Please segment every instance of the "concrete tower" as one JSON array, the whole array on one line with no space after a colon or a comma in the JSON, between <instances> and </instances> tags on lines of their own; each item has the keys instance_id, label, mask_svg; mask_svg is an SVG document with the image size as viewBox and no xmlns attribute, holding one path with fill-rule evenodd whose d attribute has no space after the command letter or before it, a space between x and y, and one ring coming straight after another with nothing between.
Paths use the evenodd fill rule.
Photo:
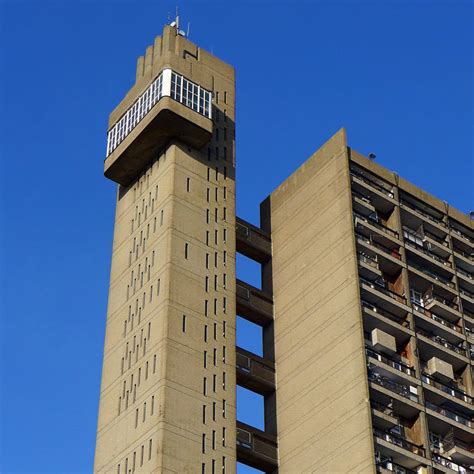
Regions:
<instances>
[{"instance_id":1,"label":"concrete tower","mask_svg":"<svg viewBox=\"0 0 474 474\"><path fill-rule=\"evenodd\" d=\"M235 383L235 191L234 181L235 93L233 68L190 42L173 26L164 26L163 32L138 60L136 82L110 116L104 176L118 183L113 250L95 462L95 472L123 474L133 472L235 472L236 456Z\"/></svg>"}]
</instances>

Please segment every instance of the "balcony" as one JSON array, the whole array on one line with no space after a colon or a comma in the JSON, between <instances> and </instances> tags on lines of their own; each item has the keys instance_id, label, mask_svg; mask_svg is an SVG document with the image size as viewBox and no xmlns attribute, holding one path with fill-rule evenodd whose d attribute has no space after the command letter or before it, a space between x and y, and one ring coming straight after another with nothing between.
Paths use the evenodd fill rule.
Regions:
<instances>
[{"instance_id":1,"label":"balcony","mask_svg":"<svg viewBox=\"0 0 474 474\"><path fill-rule=\"evenodd\" d=\"M417 474L417 471L409 469L404 467L399 464L395 463L390 459L385 459L383 460L376 460L377 473L384 474L392 473L399 474ZM377 456L379 459L383 457L379 452Z\"/></svg>"},{"instance_id":2,"label":"balcony","mask_svg":"<svg viewBox=\"0 0 474 474\"><path fill-rule=\"evenodd\" d=\"M392 211L396 205L396 201L394 199L394 193L393 186L378 180L367 173L352 168L350 172L353 192L356 192L370 199L370 204L374 206L377 210L386 214Z\"/></svg>"},{"instance_id":3,"label":"balcony","mask_svg":"<svg viewBox=\"0 0 474 474\"><path fill-rule=\"evenodd\" d=\"M211 117L211 93L198 85L169 69L164 69L117 122L110 129L108 133L107 155L104 165L104 173L106 177L125 186L129 185L139 174L167 145L171 140L175 139L190 146L200 149L211 139L213 128ZM181 94L181 83L190 85L193 97L188 94ZM173 78L179 78L179 91L173 87Z\"/></svg>"},{"instance_id":4,"label":"balcony","mask_svg":"<svg viewBox=\"0 0 474 474\"><path fill-rule=\"evenodd\" d=\"M358 250L377 259L379 269L385 273L391 275L397 274L404 265L401 260L401 256L398 250L398 246L395 244L391 247L389 247L380 242L379 234L373 234L365 235L357 231L356 232L356 241Z\"/></svg>"},{"instance_id":5,"label":"balcony","mask_svg":"<svg viewBox=\"0 0 474 474\"><path fill-rule=\"evenodd\" d=\"M359 277L361 288L361 295L364 300L381 308L387 311L404 317L410 310L407 305L407 302L405 297L395 292L390 290L384 286L385 282L376 280L374 281L369 281L361 276Z\"/></svg>"},{"instance_id":6,"label":"balcony","mask_svg":"<svg viewBox=\"0 0 474 474\"><path fill-rule=\"evenodd\" d=\"M462 466L452 460L440 455L441 454L433 453L432 456L432 460L434 464L442 466L450 470L448 472L452 471L463 474L474 474L474 470L472 470L466 466Z\"/></svg>"},{"instance_id":7,"label":"balcony","mask_svg":"<svg viewBox=\"0 0 474 474\"><path fill-rule=\"evenodd\" d=\"M396 411L391 407L374 400L370 400L373 423L377 428L385 429L389 429L400 425L400 418Z\"/></svg>"},{"instance_id":8,"label":"balcony","mask_svg":"<svg viewBox=\"0 0 474 474\"><path fill-rule=\"evenodd\" d=\"M450 384L439 381L427 373L423 373L421 377L424 388L431 390L431 393L439 396L436 398L429 396L438 403L442 403L444 398L452 402L459 401L467 405L474 405L474 399L468 393L456 386L454 382ZM469 409L469 406L465 407Z\"/></svg>"},{"instance_id":9,"label":"balcony","mask_svg":"<svg viewBox=\"0 0 474 474\"><path fill-rule=\"evenodd\" d=\"M432 224L434 224L439 227L444 229L445 233L447 229L447 224L443 221L441 217L438 217L428 212L421 207L410 201L404 198L400 199L401 207L413 212L418 216L425 222Z\"/></svg>"},{"instance_id":10,"label":"balcony","mask_svg":"<svg viewBox=\"0 0 474 474\"><path fill-rule=\"evenodd\" d=\"M379 264L378 266L377 258L370 255L366 253L359 251L358 254L359 274L365 278L375 278L382 277L382 273L379 269Z\"/></svg>"},{"instance_id":11,"label":"balcony","mask_svg":"<svg viewBox=\"0 0 474 474\"><path fill-rule=\"evenodd\" d=\"M355 228L361 233L370 235L371 233L375 233L379 235L379 237L383 239L386 246L399 246L398 239L399 241L399 236L398 232L380 223L377 216L372 215L368 217L353 211L354 218Z\"/></svg>"},{"instance_id":12,"label":"balcony","mask_svg":"<svg viewBox=\"0 0 474 474\"><path fill-rule=\"evenodd\" d=\"M427 331L417 327L417 334L426 338L432 341L439 346L441 346L466 358L466 351L463 346L464 342L462 341L456 344L450 342L441 336L430 331Z\"/></svg>"},{"instance_id":13,"label":"balcony","mask_svg":"<svg viewBox=\"0 0 474 474\"><path fill-rule=\"evenodd\" d=\"M439 415L442 417L441 420L450 424L454 421L454 426L461 427L474 436L474 431L473 427L472 418L467 415L454 410L451 408L447 408L433 403L427 400L425 403L428 415L434 416ZM443 430L432 421L429 426L433 426L436 430L441 432Z\"/></svg>"},{"instance_id":14,"label":"balcony","mask_svg":"<svg viewBox=\"0 0 474 474\"><path fill-rule=\"evenodd\" d=\"M264 432L244 423L237 421L237 461L259 470L270 472L278 467L277 439L274 435Z\"/></svg>"},{"instance_id":15,"label":"balcony","mask_svg":"<svg viewBox=\"0 0 474 474\"><path fill-rule=\"evenodd\" d=\"M452 270L452 264L445 258L439 256L433 252L429 250L424 246L417 243L410 239L405 237L405 245L411 247L419 255L423 254L432 260L437 264L442 265ZM404 235L406 236L408 232L404 231Z\"/></svg>"},{"instance_id":16,"label":"balcony","mask_svg":"<svg viewBox=\"0 0 474 474\"><path fill-rule=\"evenodd\" d=\"M402 326L403 328L410 329L410 321L407 319L406 314L403 316L393 313L378 307L374 304L367 301L361 298L361 303L364 313L369 310L371 315L375 315L375 317L381 316L385 319L386 318ZM369 329L374 329L370 327Z\"/></svg>"},{"instance_id":17,"label":"balcony","mask_svg":"<svg viewBox=\"0 0 474 474\"><path fill-rule=\"evenodd\" d=\"M270 235L261 229L237 217L236 220L236 251L262 264L270 260L272 251Z\"/></svg>"},{"instance_id":18,"label":"balcony","mask_svg":"<svg viewBox=\"0 0 474 474\"><path fill-rule=\"evenodd\" d=\"M239 347L236 347L236 352L237 384L264 396L272 393L275 389L275 368L272 362L256 355Z\"/></svg>"},{"instance_id":19,"label":"balcony","mask_svg":"<svg viewBox=\"0 0 474 474\"><path fill-rule=\"evenodd\" d=\"M395 393L407 399L420 404L420 398L417 392L416 387L411 386L404 383L400 383L395 381L390 378L380 374L379 372L375 370L375 365L369 363L368 377L369 381L374 383Z\"/></svg>"},{"instance_id":20,"label":"balcony","mask_svg":"<svg viewBox=\"0 0 474 474\"><path fill-rule=\"evenodd\" d=\"M456 293L455 285L450 279L443 276L438 272L433 271L426 266L421 264L421 262L418 262L408 256L408 270L418 277L418 279L422 279L429 284L430 283L437 286L439 288L447 295L455 295ZM427 286L426 282L424 286ZM450 275L451 277L454 275Z\"/></svg>"},{"instance_id":21,"label":"balcony","mask_svg":"<svg viewBox=\"0 0 474 474\"><path fill-rule=\"evenodd\" d=\"M265 326L273 322L273 301L271 296L264 292L240 280L237 280L236 285L236 304L237 314L252 322L261 326Z\"/></svg>"},{"instance_id":22,"label":"balcony","mask_svg":"<svg viewBox=\"0 0 474 474\"><path fill-rule=\"evenodd\" d=\"M368 358L374 359L398 371L408 375L415 378L416 374L414 368L396 359L390 358L370 348L366 347L365 351Z\"/></svg>"},{"instance_id":23,"label":"balcony","mask_svg":"<svg viewBox=\"0 0 474 474\"><path fill-rule=\"evenodd\" d=\"M474 465L474 442L469 443L459 439L454 436L454 431L452 430L443 438L443 447L442 454L447 457L456 462L461 463L465 463L470 465ZM474 474L474 471L470 471Z\"/></svg>"},{"instance_id":24,"label":"balcony","mask_svg":"<svg viewBox=\"0 0 474 474\"><path fill-rule=\"evenodd\" d=\"M429 328L435 328L442 333L449 342L458 342L463 340L463 332L461 326L441 317L426 309L417 302L412 299L412 307L417 318L417 325L429 331Z\"/></svg>"},{"instance_id":25,"label":"balcony","mask_svg":"<svg viewBox=\"0 0 474 474\"><path fill-rule=\"evenodd\" d=\"M377 447L381 454L389 456L397 463L403 466L411 469L416 468L421 464L426 464L425 453L425 448L412 442L405 438L391 433L389 432L376 429L373 429L374 436Z\"/></svg>"},{"instance_id":26,"label":"balcony","mask_svg":"<svg viewBox=\"0 0 474 474\"><path fill-rule=\"evenodd\" d=\"M440 295L431 291L424 296L424 300L425 308L435 313L440 315L444 318L457 321L460 318L459 307L456 303L447 299Z\"/></svg>"},{"instance_id":27,"label":"balcony","mask_svg":"<svg viewBox=\"0 0 474 474\"><path fill-rule=\"evenodd\" d=\"M461 242L470 246L474 246L474 238L472 238L465 233L455 227L451 225L450 227L451 233L452 236L461 241Z\"/></svg>"}]
</instances>

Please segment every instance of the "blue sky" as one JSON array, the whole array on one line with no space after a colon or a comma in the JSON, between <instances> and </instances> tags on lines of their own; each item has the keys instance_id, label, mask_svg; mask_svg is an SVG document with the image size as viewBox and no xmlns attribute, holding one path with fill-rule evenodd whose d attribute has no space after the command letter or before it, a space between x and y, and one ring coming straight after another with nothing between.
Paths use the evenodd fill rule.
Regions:
<instances>
[{"instance_id":1,"label":"blue sky","mask_svg":"<svg viewBox=\"0 0 474 474\"><path fill-rule=\"evenodd\" d=\"M174 1L48 1L0 0L0 29L1 171L0 232L1 316L1 423L0 472L88 473L92 470L114 213L115 185L102 177L108 115L133 83L136 59L154 39L176 6ZM362 153L376 152L378 162L465 212L473 210L473 2L448 1L242 2L181 2L182 21L191 21L191 39L237 67L237 214L258 224L258 205L270 192L341 126L346 126L351 146ZM239 390L238 411L240 419L262 425L261 400ZM258 333L248 324L238 321L238 344L259 352ZM241 258L238 264L238 277L258 284L257 267Z\"/></svg>"}]
</instances>

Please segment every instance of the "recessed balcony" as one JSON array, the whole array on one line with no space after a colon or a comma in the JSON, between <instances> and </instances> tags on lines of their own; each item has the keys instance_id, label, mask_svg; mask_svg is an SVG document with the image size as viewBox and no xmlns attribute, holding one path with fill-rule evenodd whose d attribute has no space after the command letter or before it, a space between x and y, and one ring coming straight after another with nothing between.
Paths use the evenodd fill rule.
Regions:
<instances>
[{"instance_id":1,"label":"recessed balcony","mask_svg":"<svg viewBox=\"0 0 474 474\"><path fill-rule=\"evenodd\" d=\"M247 465L256 469L262 470L266 472L271 472L278 467L278 461L277 440L275 436L246 424L237 420L237 461Z\"/></svg>"},{"instance_id":2,"label":"recessed balcony","mask_svg":"<svg viewBox=\"0 0 474 474\"><path fill-rule=\"evenodd\" d=\"M443 442L443 447L442 452L443 456L449 458L457 463L461 463L463 468L467 468L466 464L470 466L474 465L474 442L467 442L455 437L454 435L454 431L451 431L448 435L444 437ZM474 474L474 470L471 471Z\"/></svg>"},{"instance_id":3,"label":"recessed balcony","mask_svg":"<svg viewBox=\"0 0 474 474\"><path fill-rule=\"evenodd\" d=\"M474 402L473 397L459 387L456 382L452 381L453 382L442 381L424 372L421 377L423 386L425 390L425 398L426 398L433 403L440 405L448 401L453 404L458 404L465 409L472 409Z\"/></svg>"},{"instance_id":4,"label":"recessed balcony","mask_svg":"<svg viewBox=\"0 0 474 474\"><path fill-rule=\"evenodd\" d=\"M413 443L407 439L382 430L374 429L373 431L377 450L381 452L384 455L390 456L396 463L408 468L417 468L421 463L426 465L427 461L425 457L426 453L425 448L421 445Z\"/></svg>"},{"instance_id":5,"label":"recessed balcony","mask_svg":"<svg viewBox=\"0 0 474 474\"><path fill-rule=\"evenodd\" d=\"M400 272L401 268L405 266L401 259L401 256L397 247L386 247L380 240L378 234L365 235L358 232L356 232L356 242L358 251L359 251L376 259L380 270L384 273L390 275L394 275Z\"/></svg>"},{"instance_id":6,"label":"recessed balcony","mask_svg":"<svg viewBox=\"0 0 474 474\"><path fill-rule=\"evenodd\" d=\"M358 257L359 273L362 277L371 279L382 277L382 273L380 269L379 270L379 265L376 257L374 257L366 253L359 251L358 253Z\"/></svg>"},{"instance_id":7,"label":"recessed balcony","mask_svg":"<svg viewBox=\"0 0 474 474\"><path fill-rule=\"evenodd\" d=\"M441 316L446 319L453 321L458 321L461 316L460 314L459 307L456 303L451 300L449 300L438 294L432 291L429 292L424 295L424 307L430 311Z\"/></svg>"},{"instance_id":8,"label":"recessed balcony","mask_svg":"<svg viewBox=\"0 0 474 474\"><path fill-rule=\"evenodd\" d=\"M457 411L450 407L437 405L427 400L425 403L427 415L430 417L429 422L429 426L434 430L438 432L446 432L452 427L453 427L464 432L464 436L474 436L474 431L473 427L472 416L466 414L459 411Z\"/></svg>"},{"instance_id":9,"label":"recessed balcony","mask_svg":"<svg viewBox=\"0 0 474 474\"><path fill-rule=\"evenodd\" d=\"M447 225L443 220L442 214L430 208L424 207L422 203L417 204L405 198L400 198L400 207L402 211L402 223L412 228L417 228L422 225L432 234L441 239L445 237L448 231Z\"/></svg>"},{"instance_id":10,"label":"recessed balcony","mask_svg":"<svg viewBox=\"0 0 474 474\"><path fill-rule=\"evenodd\" d=\"M393 380L400 382L408 382L416 385L420 383L419 381L415 379L416 375L415 369L405 362L394 356L390 357L366 346L365 351L368 363L372 367L376 367L379 374L389 377Z\"/></svg>"},{"instance_id":11,"label":"recessed balcony","mask_svg":"<svg viewBox=\"0 0 474 474\"><path fill-rule=\"evenodd\" d=\"M383 375L377 366L369 363L368 368L368 377L371 400L375 400L385 405L392 404L397 413L402 416L409 418L417 415L423 408L421 404L420 388L416 385L411 385L405 381L399 382L388 376Z\"/></svg>"},{"instance_id":12,"label":"recessed balcony","mask_svg":"<svg viewBox=\"0 0 474 474\"><path fill-rule=\"evenodd\" d=\"M394 191L393 186L378 179L363 171L352 168L350 173L351 175L352 190L367 197L372 205L380 212L387 214L391 212L397 204L394 198Z\"/></svg>"},{"instance_id":13,"label":"recessed balcony","mask_svg":"<svg viewBox=\"0 0 474 474\"><path fill-rule=\"evenodd\" d=\"M353 212L354 218L355 231L368 237L372 236L376 234L380 243L384 246L391 249L393 248L398 249L402 243L400 242L398 232L380 223L377 216L373 216L367 217L356 212Z\"/></svg>"},{"instance_id":14,"label":"recessed balcony","mask_svg":"<svg viewBox=\"0 0 474 474\"><path fill-rule=\"evenodd\" d=\"M411 326L406 313L403 315L395 314L376 306L375 304L362 299L361 302L364 320L364 328L371 330L378 327L391 333L397 338L397 343L401 344L401 340L405 340L414 334L414 332L410 330Z\"/></svg>"},{"instance_id":15,"label":"recessed balcony","mask_svg":"<svg viewBox=\"0 0 474 474\"><path fill-rule=\"evenodd\" d=\"M464 336L462 328L459 324L460 319L456 324L428 310L418 303L412 300L412 306L416 320L417 326L428 332L436 331L440 335L450 342L450 343L457 344L464 340Z\"/></svg>"},{"instance_id":16,"label":"recessed balcony","mask_svg":"<svg viewBox=\"0 0 474 474\"><path fill-rule=\"evenodd\" d=\"M467 466L463 466L453 460L443 456L437 453L432 453L432 460L434 464L435 469L441 466L446 469L440 469L444 472L451 473L453 472L465 474L474 474L474 470L471 469Z\"/></svg>"},{"instance_id":17,"label":"recessed balcony","mask_svg":"<svg viewBox=\"0 0 474 474\"><path fill-rule=\"evenodd\" d=\"M374 281L370 281L360 276L361 295L364 300L382 309L394 314L404 316L411 310L407 305L406 298L403 296L382 286L381 282Z\"/></svg>"},{"instance_id":18,"label":"recessed balcony","mask_svg":"<svg viewBox=\"0 0 474 474\"><path fill-rule=\"evenodd\" d=\"M376 455L376 463L377 473L382 474L387 474L391 473L400 474L418 474L416 470L409 469L396 463L389 457L384 457L379 451Z\"/></svg>"}]
</instances>

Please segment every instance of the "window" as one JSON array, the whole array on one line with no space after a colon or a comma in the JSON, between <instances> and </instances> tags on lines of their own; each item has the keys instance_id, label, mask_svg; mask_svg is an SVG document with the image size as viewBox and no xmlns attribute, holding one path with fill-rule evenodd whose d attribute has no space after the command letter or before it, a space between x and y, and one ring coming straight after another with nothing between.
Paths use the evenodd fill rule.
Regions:
<instances>
[{"instance_id":1,"label":"window","mask_svg":"<svg viewBox=\"0 0 474 474\"><path fill-rule=\"evenodd\" d=\"M186 315L183 314L182 317L182 332L185 333L186 331Z\"/></svg>"},{"instance_id":2,"label":"window","mask_svg":"<svg viewBox=\"0 0 474 474\"><path fill-rule=\"evenodd\" d=\"M189 247L188 243L185 243L185 259L188 259L188 255Z\"/></svg>"},{"instance_id":3,"label":"window","mask_svg":"<svg viewBox=\"0 0 474 474\"><path fill-rule=\"evenodd\" d=\"M188 177L186 181L186 191L189 192L190 192L190 178Z\"/></svg>"}]
</instances>

